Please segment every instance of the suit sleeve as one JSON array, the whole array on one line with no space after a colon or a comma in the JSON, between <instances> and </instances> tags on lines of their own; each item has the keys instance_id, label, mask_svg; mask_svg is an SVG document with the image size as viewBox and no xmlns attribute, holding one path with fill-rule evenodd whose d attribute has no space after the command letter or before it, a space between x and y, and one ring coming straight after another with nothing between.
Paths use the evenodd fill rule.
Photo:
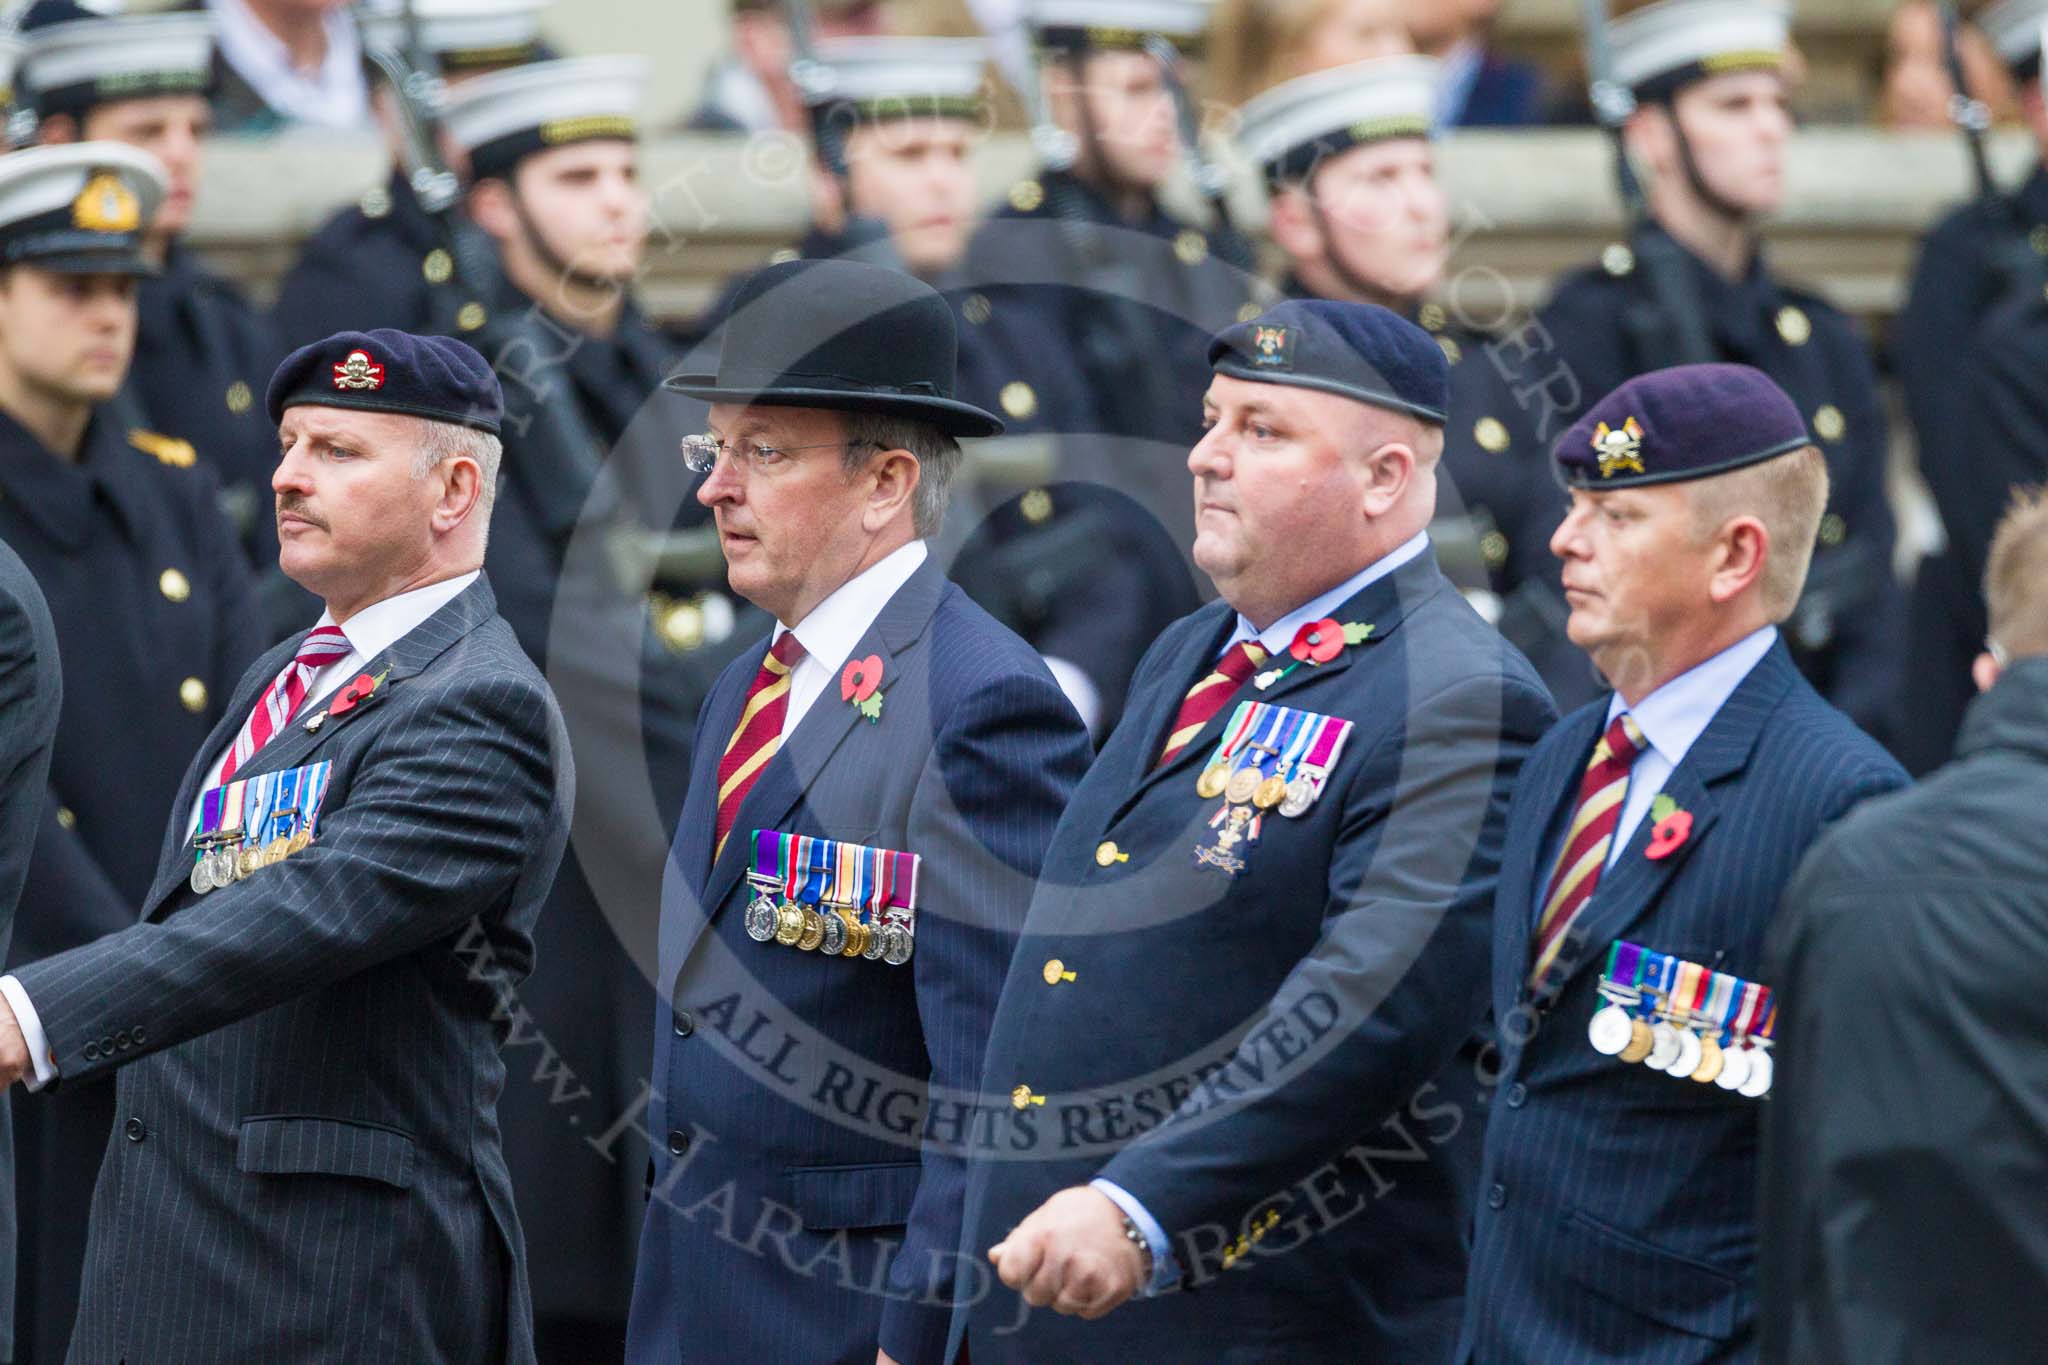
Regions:
<instances>
[{"instance_id":1,"label":"suit sleeve","mask_svg":"<svg viewBox=\"0 0 2048 1365\"><path fill-rule=\"evenodd\" d=\"M0 958L5 958L14 911L23 884L24 864L31 864L28 839L35 836L21 805L44 795L44 821L54 829L54 802L47 799L47 774L62 681L56 657L39 652L34 623L24 605L12 595L0 590L0 812L6 817L2 832L10 845L0 852Z\"/></svg>"},{"instance_id":2,"label":"suit sleeve","mask_svg":"<svg viewBox=\"0 0 2048 1365\"><path fill-rule=\"evenodd\" d=\"M978 689L948 715L916 793L908 832L912 848L921 854L915 969L918 1009L931 1066L932 1109L970 1113L996 1005L1053 829L1089 761L1090 743L1078 717L1048 675L1036 670L999 676ZM879 1345L903 1365L938 1365L944 1354L966 1183L963 1141L928 1146L903 1245L891 1269L892 1296L883 1311Z\"/></svg>"},{"instance_id":3,"label":"suit sleeve","mask_svg":"<svg viewBox=\"0 0 2048 1365\"><path fill-rule=\"evenodd\" d=\"M1385 738L1353 774L1330 867L1323 933L1313 951L1294 966L1231 1060L1168 1119L1120 1152L1099 1174L1140 1201L1178 1242L1205 1224L1234 1230L1256 1211L1284 1202L1289 1186L1395 1112L1450 1061L1484 1016L1491 956L1492 904L1511 791L1524 759L1555 713L1539 690L1495 678L1463 680L1414 706L1404 731Z\"/></svg>"},{"instance_id":4,"label":"suit sleeve","mask_svg":"<svg viewBox=\"0 0 2048 1365\"><path fill-rule=\"evenodd\" d=\"M413 704L399 695L385 706L415 705L411 714L393 718L367 749L340 804L323 813L319 841L285 862L195 902L164 920L147 921L14 973L43 1023L61 1078L68 1084L106 1074L118 1062L102 1053L89 1061L82 1048L89 1039L125 1033L136 1041L118 1064L173 1046L385 961L418 951L507 902L527 867L535 832L548 827L552 805L568 798L568 756L558 752L546 694L523 680L492 679Z\"/></svg>"}]
</instances>

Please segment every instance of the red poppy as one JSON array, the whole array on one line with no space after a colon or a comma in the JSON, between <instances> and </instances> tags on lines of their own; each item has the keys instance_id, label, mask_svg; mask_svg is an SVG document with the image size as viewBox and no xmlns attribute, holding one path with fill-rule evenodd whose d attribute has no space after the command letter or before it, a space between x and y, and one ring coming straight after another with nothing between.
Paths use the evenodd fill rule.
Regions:
<instances>
[{"instance_id":1,"label":"red poppy","mask_svg":"<svg viewBox=\"0 0 2048 1365\"><path fill-rule=\"evenodd\" d=\"M1343 626L1332 618L1306 624L1300 629L1289 647L1289 653L1294 659L1319 664L1336 658L1346 644Z\"/></svg>"},{"instance_id":2,"label":"red poppy","mask_svg":"<svg viewBox=\"0 0 2048 1365\"><path fill-rule=\"evenodd\" d=\"M883 662L878 655L870 655L863 659L850 661L843 670L841 681L842 699L857 704L867 701L877 691L883 676Z\"/></svg>"},{"instance_id":3,"label":"red poppy","mask_svg":"<svg viewBox=\"0 0 2048 1365\"><path fill-rule=\"evenodd\" d=\"M377 684L376 679L367 674L361 674L342 689L328 707L328 714L333 715L343 714L374 692Z\"/></svg>"},{"instance_id":4,"label":"red poppy","mask_svg":"<svg viewBox=\"0 0 2048 1365\"><path fill-rule=\"evenodd\" d=\"M1675 810L1654 824L1652 830L1652 838L1646 850L1646 856L1652 859L1663 859L1684 844L1690 836L1694 818L1689 811Z\"/></svg>"}]
</instances>

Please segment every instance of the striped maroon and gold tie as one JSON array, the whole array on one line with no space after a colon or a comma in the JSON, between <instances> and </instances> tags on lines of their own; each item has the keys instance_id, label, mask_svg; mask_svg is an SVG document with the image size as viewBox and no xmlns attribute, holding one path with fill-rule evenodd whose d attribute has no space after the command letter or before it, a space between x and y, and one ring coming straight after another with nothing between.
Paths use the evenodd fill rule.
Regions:
<instances>
[{"instance_id":1,"label":"striped maroon and gold tie","mask_svg":"<svg viewBox=\"0 0 2048 1365\"><path fill-rule=\"evenodd\" d=\"M1163 767L1191 742L1267 660L1268 654L1254 641L1242 641L1226 651L1213 670L1200 680L1186 695L1167 738L1156 767Z\"/></svg>"},{"instance_id":2,"label":"striped maroon and gold tie","mask_svg":"<svg viewBox=\"0 0 2048 1365\"><path fill-rule=\"evenodd\" d=\"M713 863L724 847L740 807L759 774L778 749L787 712L790 674L805 652L793 631L785 631L773 644L750 687L742 712L718 766L718 798Z\"/></svg>"},{"instance_id":3,"label":"striped maroon and gold tie","mask_svg":"<svg viewBox=\"0 0 2048 1365\"><path fill-rule=\"evenodd\" d=\"M1555 870L1547 888L1534 941L1534 960L1528 981L1532 990L1539 988L1558 953L1570 923L1592 895L1600 878L1621 813L1633 762L1642 751L1645 738L1633 718L1625 713L1617 717L1596 745L1582 781L1579 797Z\"/></svg>"}]
</instances>

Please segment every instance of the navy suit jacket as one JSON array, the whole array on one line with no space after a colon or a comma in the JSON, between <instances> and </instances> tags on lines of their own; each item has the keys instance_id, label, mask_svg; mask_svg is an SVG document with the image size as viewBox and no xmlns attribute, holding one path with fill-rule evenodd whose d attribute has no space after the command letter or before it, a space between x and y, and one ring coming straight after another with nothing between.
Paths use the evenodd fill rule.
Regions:
<instances>
[{"instance_id":1,"label":"navy suit jacket","mask_svg":"<svg viewBox=\"0 0 2048 1365\"><path fill-rule=\"evenodd\" d=\"M1758 1175L1760 1101L1598 1054L1586 1038L1607 950L1617 938L1766 985L1764 942L1786 882L1822 828L1861 801L1906 783L1899 765L1804 681L1781 642L1743 680L1667 780L1662 791L1695 817L1688 840L1661 861L1645 857L1653 822L1644 819L1569 930L1542 1001L1526 992L1536 897L1608 712L1605 697L1574 712L1532 754L1510 812L1496 916L1493 1000L1501 1050L1498 1096L1489 1121L1460 1359L1476 1362L1587 1360L1672 1365L1752 1359L1755 1353L1754 1212Z\"/></svg>"},{"instance_id":2,"label":"navy suit jacket","mask_svg":"<svg viewBox=\"0 0 2048 1365\"><path fill-rule=\"evenodd\" d=\"M870 724L829 685L759 774L720 858L712 860L718 763L768 646L766 638L727 668L700 717L694 775L664 888L651 1131L656 1154L629 1332L628 1359L638 1365L739 1361L872 1362L878 1343L903 1365L936 1365L946 1344L973 1094L996 997L1052 830L1090 754L1085 730L1036 654L973 604L928 560L889 600L851 657L882 656L884 711ZM749 939L743 925L755 830L761 827L919 854L915 955L906 965L833 957Z\"/></svg>"},{"instance_id":3,"label":"navy suit jacket","mask_svg":"<svg viewBox=\"0 0 2048 1365\"><path fill-rule=\"evenodd\" d=\"M964 1254L976 1259L1055 1191L1102 1175L1135 1196L1162 1224L1184 1277L1181 1290L1127 1305L1095 1323L1025 1311L1015 1292L965 1281L973 1361L1443 1361L1454 1344L1465 1267L1464 1204L1477 1168L1476 1084L1453 1058L1484 1015L1493 887L1509 794L1525 753L1556 716L1532 668L1475 614L1427 553L1364 588L1333 616L1374 627L1365 642L1240 697L1349 719L1356 725L1320 799L1299 819L1270 813L1238 879L1196 864L1192 851L1221 801L1198 796L1196 781L1232 706L1161 769L1154 766L1185 693L1223 651L1235 614L1219 601L1175 623L1143 663L1128 709L1060 824L991 1035L983 1089L1000 1107L971 1183ZM1046 1099L1017 1110L1007 1100L1019 1084ZM1224 1248L1242 1237L1250 1254L1225 1261ZM1075 980L1047 973L1054 957Z\"/></svg>"}]
</instances>

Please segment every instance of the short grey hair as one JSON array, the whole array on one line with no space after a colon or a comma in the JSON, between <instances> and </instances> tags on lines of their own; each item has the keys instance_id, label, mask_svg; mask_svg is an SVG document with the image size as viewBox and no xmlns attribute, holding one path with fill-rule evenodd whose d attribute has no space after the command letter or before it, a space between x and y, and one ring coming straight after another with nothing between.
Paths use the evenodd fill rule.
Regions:
<instances>
[{"instance_id":1,"label":"short grey hair","mask_svg":"<svg viewBox=\"0 0 2048 1365\"><path fill-rule=\"evenodd\" d=\"M419 418L418 441L412 472L415 478L422 478L450 458L468 457L479 466L481 487L479 507L487 527L495 499L503 450L499 436L463 424Z\"/></svg>"},{"instance_id":2,"label":"short grey hair","mask_svg":"<svg viewBox=\"0 0 2048 1365\"><path fill-rule=\"evenodd\" d=\"M892 414L852 412L847 415L844 465L850 475L863 467L872 450L906 449L919 463L920 475L913 499L913 527L918 538L934 538L941 529L953 480L963 460L959 442L930 422Z\"/></svg>"}]
</instances>

